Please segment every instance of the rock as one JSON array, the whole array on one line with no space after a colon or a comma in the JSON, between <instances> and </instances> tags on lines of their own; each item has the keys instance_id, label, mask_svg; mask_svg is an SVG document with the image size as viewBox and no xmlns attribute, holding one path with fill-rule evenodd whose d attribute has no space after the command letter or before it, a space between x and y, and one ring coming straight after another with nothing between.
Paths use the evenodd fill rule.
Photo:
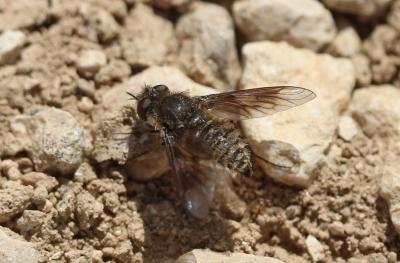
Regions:
<instances>
[{"instance_id":1,"label":"rock","mask_svg":"<svg viewBox=\"0 0 400 263\"><path fill-rule=\"evenodd\" d=\"M33 196L33 191L31 187L14 187L12 188L0 189L0 223L6 222L10 220L15 216L22 212L30 205L32 196Z\"/></svg>"},{"instance_id":2,"label":"rock","mask_svg":"<svg viewBox=\"0 0 400 263\"><path fill-rule=\"evenodd\" d=\"M366 135L371 136L377 135L387 139L388 138L397 138L400 134L400 106L399 102L400 94L400 90L390 85L384 85L380 86L372 86L356 90L354 94L350 108L352 115Z\"/></svg>"},{"instance_id":3,"label":"rock","mask_svg":"<svg viewBox=\"0 0 400 263\"><path fill-rule=\"evenodd\" d=\"M340 31L339 31L336 37L331 44L328 50L332 55L344 57L350 57L360 52L361 48L361 40L356 30L352 27L347 27Z\"/></svg>"},{"instance_id":4,"label":"rock","mask_svg":"<svg viewBox=\"0 0 400 263\"><path fill-rule=\"evenodd\" d=\"M324 152L330 144L334 135L339 119L339 115L347 105L355 81L352 65L349 60L333 58L327 55L318 55L308 50L296 49L284 43L264 42L247 44L243 47L244 71L241 82L241 87L245 89L258 87L278 85L292 85L307 88L315 92L318 98L299 107L265 118L261 118L243 121L242 126L245 134L252 142L252 147L255 152L260 152L261 156L267 160L279 160L278 163L284 164L296 163L296 154L292 151L288 151L292 154L277 157L271 150L271 155L263 155L269 151L261 146L267 141L291 143L298 151L301 165L296 176L277 177L273 178L284 183L305 186L309 185L312 181L314 172L325 159ZM268 173L269 168L265 166L265 162L260 162L264 171ZM289 152L285 151L281 152L285 154Z\"/></svg>"},{"instance_id":5,"label":"rock","mask_svg":"<svg viewBox=\"0 0 400 263\"><path fill-rule=\"evenodd\" d=\"M246 202L239 197L233 189L231 183L226 182L227 178L226 180L221 180L216 188L216 192L214 198L218 204L221 211L227 219L231 219L236 221L240 221L245 213L247 208Z\"/></svg>"},{"instance_id":6,"label":"rock","mask_svg":"<svg viewBox=\"0 0 400 263\"><path fill-rule=\"evenodd\" d=\"M20 0L16 1L2 1L0 4L0 10L3 10L0 14L0 31L20 29L28 29L43 24L49 16L49 5L47 0L37 0L33 1L29 0Z\"/></svg>"},{"instance_id":7,"label":"rock","mask_svg":"<svg viewBox=\"0 0 400 263\"><path fill-rule=\"evenodd\" d=\"M352 118L348 116L342 116L340 119L338 129L338 133L341 138L346 141L351 141L354 136L357 135L358 131L358 128L356 123L353 118Z\"/></svg>"},{"instance_id":8,"label":"rock","mask_svg":"<svg viewBox=\"0 0 400 263\"><path fill-rule=\"evenodd\" d=\"M144 83L149 85L164 84L168 86L173 92L187 92L192 95L203 95L217 92L216 90L197 84L184 75L179 69L172 67L159 67L155 66L148 69L134 76L122 85L113 88L106 92L102 98L101 108L99 108L95 114L98 125L95 133L93 157L99 162L110 160L115 160L122 164L133 157L142 155L152 149L158 149L161 143L157 138L156 134L149 134L143 131L142 127L132 118L135 114L136 105L136 101L129 101L125 91L128 91L134 94L138 94L144 89ZM156 170L152 173L147 168L144 172L139 172L143 164L140 159L127 166L129 167L128 173L134 178L142 179L144 174L153 176L167 169L167 167L157 166L153 167L149 166L145 167ZM163 165L165 159L160 151L159 161ZM134 128L136 131L136 135L124 134L119 133L131 133ZM157 159L157 156L151 155L143 158ZM131 174L129 171L137 170Z\"/></svg>"},{"instance_id":9,"label":"rock","mask_svg":"<svg viewBox=\"0 0 400 263\"><path fill-rule=\"evenodd\" d=\"M0 229L0 263L39 263L39 253L35 249L32 243L19 240L13 238Z\"/></svg>"},{"instance_id":10,"label":"rock","mask_svg":"<svg viewBox=\"0 0 400 263\"><path fill-rule=\"evenodd\" d=\"M94 80L98 83L103 84L109 83L112 81L121 81L121 80L130 76L131 72L130 66L125 61L119 60L111 60L106 66L102 67L96 75Z\"/></svg>"},{"instance_id":11,"label":"rock","mask_svg":"<svg viewBox=\"0 0 400 263\"><path fill-rule=\"evenodd\" d=\"M330 8L336 11L354 15L364 19L368 19L382 14L392 1L393 0L334 0L321 0Z\"/></svg>"},{"instance_id":12,"label":"rock","mask_svg":"<svg viewBox=\"0 0 400 263\"><path fill-rule=\"evenodd\" d=\"M21 182L26 185L31 185L35 187L42 186L44 186L48 192L51 192L54 188L58 186L58 182L55 178L44 173L38 172L30 172L21 176Z\"/></svg>"},{"instance_id":13,"label":"rock","mask_svg":"<svg viewBox=\"0 0 400 263\"><path fill-rule=\"evenodd\" d=\"M325 257L324 248L320 242L312 235L308 235L305 242L306 242L306 244L307 250L311 257L313 261L314 262L318 262L324 259Z\"/></svg>"},{"instance_id":14,"label":"rock","mask_svg":"<svg viewBox=\"0 0 400 263\"><path fill-rule=\"evenodd\" d=\"M236 252L236 253L225 254L203 249L196 249L179 257L174 263L199 263L218 262L241 263L247 262L256 263L283 263L282 261L269 257L264 257L241 253Z\"/></svg>"},{"instance_id":15,"label":"rock","mask_svg":"<svg viewBox=\"0 0 400 263\"><path fill-rule=\"evenodd\" d=\"M366 56L362 54L358 54L353 57L352 56L352 61L354 68L357 84L358 86L363 87L367 86L367 85L371 84L372 79L372 75L370 67L370 62L367 56Z\"/></svg>"},{"instance_id":16,"label":"rock","mask_svg":"<svg viewBox=\"0 0 400 263\"><path fill-rule=\"evenodd\" d=\"M76 171L74 175L74 181L84 183L84 184L94 180L97 179L97 176L92 167L89 163L85 162L83 163L82 163Z\"/></svg>"},{"instance_id":17,"label":"rock","mask_svg":"<svg viewBox=\"0 0 400 263\"><path fill-rule=\"evenodd\" d=\"M14 161L10 160L5 160L1 162L0 169L3 173L5 175L9 178L7 179L13 180L15 181L20 179L21 175L22 175L19 169L18 165L19 164Z\"/></svg>"},{"instance_id":18,"label":"rock","mask_svg":"<svg viewBox=\"0 0 400 263\"><path fill-rule=\"evenodd\" d=\"M76 202L76 216L78 220L80 228L84 230L87 230L96 223L97 223L100 218L104 208L103 204L97 201L90 193L86 191L82 191L81 193L77 195Z\"/></svg>"},{"instance_id":19,"label":"rock","mask_svg":"<svg viewBox=\"0 0 400 263\"><path fill-rule=\"evenodd\" d=\"M331 14L322 4L315 0L302 0L288 1L272 0L268 1L260 0L242 0L234 2L233 8L234 18L239 29L246 39L250 41L268 40L279 41L286 41L298 47L305 47L314 50L318 50L333 40L336 33L335 23Z\"/></svg>"},{"instance_id":20,"label":"rock","mask_svg":"<svg viewBox=\"0 0 400 263\"><path fill-rule=\"evenodd\" d=\"M19 56L21 49L23 46L25 42L26 37L24 33L20 31L4 31L0 36L0 66L6 64L10 64L15 63Z\"/></svg>"},{"instance_id":21,"label":"rock","mask_svg":"<svg viewBox=\"0 0 400 263\"><path fill-rule=\"evenodd\" d=\"M17 221L17 228L23 232L28 232L33 231L31 232L36 232L44 222L44 217L45 219L46 214L40 211L30 210L25 210L22 215Z\"/></svg>"},{"instance_id":22,"label":"rock","mask_svg":"<svg viewBox=\"0 0 400 263\"><path fill-rule=\"evenodd\" d=\"M110 6L116 6L114 2L113 5L109 5L104 8L99 5L97 6L87 3L81 3L79 7L79 12L84 18L87 25L86 27L88 31L86 36L91 40L95 42L107 42L112 40L117 37L119 29L119 25L111 14L106 10L110 10ZM119 1L114 1L117 3Z\"/></svg>"},{"instance_id":23,"label":"rock","mask_svg":"<svg viewBox=\"0 0 400 263\"><path fill-rule=\"evenodd\" d=\"M198 82L215 88L221 90L231 90L235 89L238 79L241 74L241 70L236 51L234 24L228 12L221 6L211 3L200 3L195 5L195 7L193 11L182 16L177 23L176 33L179 44L179 61L185 72L193 79Z\"/></svg>"},{"instance_id":24,"label":"rock","mask_svg":"<svg viewBox=\"0 0 400 263\"><path fill-rule=\"evenodd\" d=\"M125 27L122 32L120 38L120 43L122 48L123 58L135 69L142 69L150 66L163 64L174 57L177 44L173 24L168 20L156 15L150 7L138 3L125 19Z\"/></svg>"},{"instance_id":25,"label":"rock","mask_svg":"<svg viewBox=\"0 0 400 263\"><path fill-rule=\"evenodd\" d=\"M107 64L107 58L103 51L97 50L83 50L80 55L76 63L77 68L80 73L84 75L92 75L99 71L101 68Z\"/></svg>"},{"instance_id":26,"label":"rock","mask_svg":"<svg viewBox=\"0 0 400 263\"><path fill-rule=\"evenodd\" d=\"M31 139L29 145L26 145L26 150L32 160L37 171L53 172L57 173L66 174L73 173L79 166L83 159L85 147L85 140L83 130L79 124L70 113L64 111L59 109L47 107L40 107L32 110L30 115L21 115L15 120L25 126L25 131L30 131L24 135Z\"/></svg>"},{"instance_id":27,"label":"rock","mask_svg":"<svg viewBox=\"0 0 400 263\"><path fill-rule=\"evenodd\" d=\"M398 156L394 154L385 159L386 161L383 172L383 175L380 182L380 196L387 202L389 209L391 220L397 233L400 235L400 175L399 173L400 169L400 165L398 161ZM399 152L396 154L400 154L400 150Z\"/></svg>"}]
</instances>

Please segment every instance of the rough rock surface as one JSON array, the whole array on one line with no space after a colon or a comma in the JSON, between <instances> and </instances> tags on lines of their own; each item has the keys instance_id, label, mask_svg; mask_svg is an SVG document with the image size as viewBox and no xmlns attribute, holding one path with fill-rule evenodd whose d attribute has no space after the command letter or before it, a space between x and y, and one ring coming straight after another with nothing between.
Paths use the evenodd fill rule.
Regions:
<instances>
[{"instance_id":1,"label":"rough rock surface","mask_svg":"<svg viewBox=\"0 0 400 263\"><path fill-rule=\"evenodd\" d=\"M243 253L233 253L225 255L220 253L214 252L207 250L196 249L183 255L176 260L175 263L195 263L218 262L242 263L246 262L259 263L283 263L282 261L269 257L265 257L245 254Z\"/></svg>"},{"instance_id":2,"label":"rough rock surface","mask_svg":"<svg viewBox=\"0 0 400 263\"><path fill-rule=\"evenodd\" d=\"M220 90L231 90L235 89L241 71L235 45L235 38L234 25L232 19L227 11L218 5L210 3L200 3L195 6L193 11L181 17L177 24L177 37L179 44L179 60L185 72L197 82L213 87Z\"/></svg>"},{"instance_id":3,"label":"rough rock surface","mask_svg":"<svg viewBox=\"0 0 400 263\"><path fill-rule=\"evenodd\" d=\"M283 43L259 42L245 45L243 49L243 54L245 62L241 85L243 89L263 86L284 85L298 86L310 89L316 93L317 98L305 105L269 117L243 121L242 123L245 134L256 142L254 149L262 152L266 149L257 149L257 145L264 141L275 140L291 143L300 151L300 157L303 163L299 172L296 176L289 176L275 177L275 179L285 183L304 186L311 184L313 171L318 168L324 158L324 152L332 140L341 113L348 103L355 80L351 62L345 59L336 59L326 55L316 55L310 51L293 48ZM263 156L268 160L274 156Z\"/></svg>"},{"instance_id":4,"label":"rough rock surface","mask_svg":"<svg viewBox=\"0 0 400 263\"><path fill-rule=\"evenodd\" d=\"M35 249L33 244L29 242L22 241L14 238L7 233L0 229L0 263L39 263L39 258L38 253ZM18 235L15 232L14 235ZM11 230L7 232L12 232Z\"/></svg>"},{"instance_id":5,"label":"rough rock surface","mask_svg":"<svg viewBox=\"0 0 400 263\"><path fill-rule=\"evenodd\" d=\"M18 0L14 1L0 1L0 9L5 11L0 12L0 31L14 29L22 29L29 28L40 25L45 22L49 14L49 10L48 1L44 0L31 1L29 0Z\"/></svg>"},{"instance_id":6,"label":"rough rock surface","mask_svg":"<svg viewBox=\"0 0 400 263\"><path fill-rule=\"evenodd\" d=\"M5 222L22 212L30 205L32 196L33 195L33 191L31 187L18 187L16 188L5 188L0 190L0 222Z\"/></svg>"},{"instance_id":7,"label":"rough rock surface","mask_svg":"<svg viewBox=\"0 0 400 263\"><path fill-rule=\"evenodd\" d=\"M296 46L309 48L314 50L318 50L334 39L336 32L335 24L331 14L322 4L314 0L302 0L286 1L274 0L270 1L256 0L241 0L235 2L233 6L234 17L237 25L242 34L250 41L268 40L277 41L287 41Z\"/></svg>"},{"instance_id":8,"label":"rough rock surface","mask_svg":"<svg viewBox=\"0 0 400 263\"><path fill-rule=\"evenodd\" d=\"M322 0L328 7L332 9L337 11L354 15L364 19L377 16L382 14L385 10L394 0Z\"/></svg>"},{"instance_id":9,"label":"rough rock surface","mask_svg":"<svg viewBox=\"0 0 400 263\"><path fill-rule=\"evenodd\" d=\"M357 32L353 27L347 27L339 31L337 35L329 47L328 50L332 55L344 57L351 57L355 55L360 52L361 48L361 41L360 37Z\"/></svg>"},{"instance_id":10,"label":"rough rock surface","mask_svg":"<svg viewBox=\"0 0 400 263\"><path fill-rule=\"evenodd\" d=\"M26 37L24 33L20 31L4 31L0 36L0 65L9 64L13 63L17 60L20 53L20 51L25 42Z\"/></svg>"},{"instance_id":11,"label":"rough rock surface","mask_svg":"<svg viewBox=\"0 0 400 263\"><path fill-rule=\"evenodd\" d=\"M373 86L364 88L356 91L353 98L350 108L353 116L367 136L379 135L384 137L393 138L400 136L400 105L399 103L400 93L399 89L389 85L382 86Z\"/></svg>"},{"instance_id":12,"label":"rough rock surface","mask_svg":"<svg viewBox=\"0 0 400 263\"><path fill-rule=\"evenodd\" d=\"M121 45L123 58L135 69L141 69L150 66L164 64L174 58L176 48L177 44L173 24L169 21L155 14L151 8L147 6L139 4L133 9L131 11L125 21L125 27L121 36Z\"/></svg>"},{"instance_id":13,"label":"rough rock surface","mask_svg":"<svg viewBox=\"0 0 400 263\"><path fill-rule=\"evenodd\" d=\"M23 115L18 118L19 122L24 125L23 132L30 135L31 139L30 145L26 145L26 150L32 159L36 169L39 171L47 171L58 172L64 174L68 174L74 172L82 162L85 148L85 140L83 130L80 125L70 113L54 108L38 108L32 110L29 116Z\"/></svg>"}]
</instances>

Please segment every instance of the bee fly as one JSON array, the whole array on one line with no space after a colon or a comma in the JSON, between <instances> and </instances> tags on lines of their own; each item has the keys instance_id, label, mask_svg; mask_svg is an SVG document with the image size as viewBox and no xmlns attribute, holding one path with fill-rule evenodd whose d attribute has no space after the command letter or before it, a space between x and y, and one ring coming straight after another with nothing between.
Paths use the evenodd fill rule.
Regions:
<instances>
[{"instance_id":1,"label":"bee fly","mask_svg":"<svg viewBox=\"0 0 400 263\"><path fill-rule=\"evenodd\" d=\"M246 176L252 176L252 153L249 146L240 136L240 130L231 122L246 119L262 117L303 104L315 98L315 94L311 91L300 87L285 86L267 87L227 92L202 96L191 97L183 93L172 93L166 85L157 85L153 86L146 86L143 92L138 96L128 93L133 99L137 100L137 113L140 119L148 123L155 131L159 131L161 136L176 183L178 192L185 198L185 205L191 214L197 217L205 216L212 200L216 175L212 172L211 168L203 164L201 160L212 160L225 167Z\"/></svg>"}]
</instances>

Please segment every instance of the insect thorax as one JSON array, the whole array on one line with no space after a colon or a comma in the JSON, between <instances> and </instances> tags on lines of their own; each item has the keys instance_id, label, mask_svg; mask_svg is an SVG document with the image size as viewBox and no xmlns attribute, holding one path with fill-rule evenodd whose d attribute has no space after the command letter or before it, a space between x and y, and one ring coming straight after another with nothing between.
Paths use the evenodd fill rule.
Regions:
<instances>
[{"instance_id":1,"label":"insect thorax","mask_svg":"<svg viewBox=\"0 0 400 263\"><path fill-rule=\"evenodd\" d=\"M202 112L193 100L193 99L182 94L173 94L166 97L161 100L159 106L159 115L161 123L171 130L179 129L184 128L193 128L204 122L204 117Z\"/></svg>"}]
</instances>

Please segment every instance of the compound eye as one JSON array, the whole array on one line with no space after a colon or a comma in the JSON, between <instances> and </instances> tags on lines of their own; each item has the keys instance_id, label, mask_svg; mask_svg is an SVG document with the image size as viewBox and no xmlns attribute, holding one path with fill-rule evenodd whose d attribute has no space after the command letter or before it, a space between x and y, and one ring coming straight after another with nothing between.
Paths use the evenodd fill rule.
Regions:
<instances>
[{"instance_id":1,"label":"compound eye","mask_svg":"<svg viewBox=\"0 0 400 263\"><path fill-rule=\"evenodd\" d=\"M139 101L137 107L137 112L139 116L142 120L146 120L146 113L151 103L151 100L147 98L146 98Z\"/></svg>"},{"instance_id":2,"label":"compound eye","mask_svg":"<svg viewBox=\"0 0 400 263\"><path fill-rule=\"evenodd\" d=\"M157 85L153 87L156 91L161 92L167 91L168 89L169 88L165 85Z\"/></svg>"}]
</instances>

